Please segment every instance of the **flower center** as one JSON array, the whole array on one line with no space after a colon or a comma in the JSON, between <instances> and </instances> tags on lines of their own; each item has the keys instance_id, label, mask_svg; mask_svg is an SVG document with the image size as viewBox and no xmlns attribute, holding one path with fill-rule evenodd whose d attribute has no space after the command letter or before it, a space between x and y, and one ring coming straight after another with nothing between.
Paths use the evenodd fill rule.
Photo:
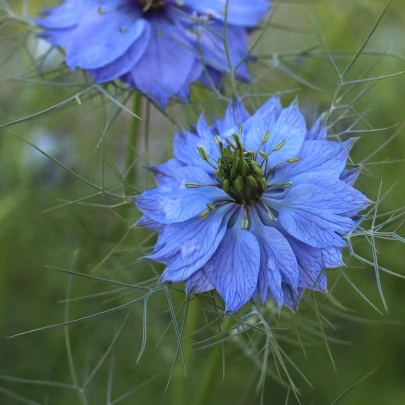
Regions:
<instances>
[{"instance_id":1,"label":"flower center","mask_svg":"<svg viewBox=\"0 0 405 405\"><path fill-rule=\"evenodd\" d=\"M208 186L220 187L230 196L232 201L244 205L244 219L242 222L242 228L247 229L249 225L248 212L248 206L253 206L260 203L266 211L271 220L277 219L272 211L261 198L266 190L274 192L291 187L292 183L288 182L278 184L270 182L272 175L279 166L288 163L296 163L300 161L300 157L296 157L281 161L269 168L269 156L283 148L285 144L284 140L280 142L268 153L260 149L266 144L270 137L270 132L266 131L256 152L250 150L246 151L238 134L231 135L233 140L225 139L226 147L219 136L215 136L215 141L219 149L220 157L217 159L207 153L203 147L197 147L200 157L209 165L215 169L214 176L218 183L212 184L185 183L186 187L191 188L196 188ZM228 200L220 200L211 204L207 202L207 209L198 216L204 219L211 211L231 202ZM241 125L239 127L239 134L243 133ZM261 163L257 161L260 155Z\"/></svg>"},{"instance_id":2,"label":"flower center","mask_svg":"<svg viewBox=\"0 0 405 405\"><path fill-rule=\"evenodd\" d=\"M165 3L165 0L138 0L138 1L142 7L143 5L143 11L146 12L150 10L157 10L163 7Z\"/></svg>"},{"instance_id":3,"label":"flower center","mask_svg":"<svg viewBox=\"0 0 405 405\"><path fill-rule=\"evenodd\" d=\"M268 187L267 180L261 166L255 159L255 153L252 151L246 151L240 140L239 135L233 135L234 142L227 141L228 145L225 148L219 137L216 139L220 152L220 157L218 160L218 166L214 175L217 180L220 181L225 192L232 197L235 201L245 205L255 205Z\"/></svg>"}]
</instances>

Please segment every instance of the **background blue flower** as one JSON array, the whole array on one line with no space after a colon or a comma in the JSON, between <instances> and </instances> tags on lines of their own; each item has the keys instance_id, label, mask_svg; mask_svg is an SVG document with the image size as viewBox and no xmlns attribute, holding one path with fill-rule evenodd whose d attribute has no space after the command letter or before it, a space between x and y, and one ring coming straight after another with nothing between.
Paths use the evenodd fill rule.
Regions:
<instances>
[{"instance_id":1,"label":"background blue flower","mask_svg":"<svg viewBox=\"0 0 405 405\"><path fill-rule=\"evenodd\" d=\"M66 0L59 7L43 10L44 17L36 20L37 24L45 29L41 35L55 45L66 47L66 63L70 69L81 68L87 70L97 83L101 83L119 78L147 95L163 108L173 95L187 101L191 83L200 80L206 85L218 87L221 78L229 68L227 53L234 67L246 56L248 50L247 29L258 25L265 16L269 6L268 0L229 0L227 19L227 52L223 41L226 0L220 0L86 0ZM250 80L245 61L236 71L236 78L243 80Z\"/></svg>"},{"instance_id":2,"label":"background blue flower","mask_svg":"<svg viewBox=\"0 0 405 405\"><path fill-rule=\"evenodd\" d=\"M146 257L166 264L161 280L173 282L185 281L187 293L198 293L216 289L224 299L227 312L235 312L251 299L275 300L280 307L285 305L295 310L305 289L326 291L327 280L324 269L342 265L342 249L347 245L341 236L355 229L357 213L369 204L367 198L352 186L359 173L358 169L345 170L347 156L356 139L350 139L342 143L328 141L322 117L309 132L296 102L283 109L278 98L272 98L251 116L240 101L235 101L227 110L223 121L216 120L211 128L201 115L194 133L185 131L176 135L174 142L175 158L155 168L157 186L136 198L136 206L145 214L138 224L160 232L158 241L152 253Z\"/></svg>"}]
</instances>

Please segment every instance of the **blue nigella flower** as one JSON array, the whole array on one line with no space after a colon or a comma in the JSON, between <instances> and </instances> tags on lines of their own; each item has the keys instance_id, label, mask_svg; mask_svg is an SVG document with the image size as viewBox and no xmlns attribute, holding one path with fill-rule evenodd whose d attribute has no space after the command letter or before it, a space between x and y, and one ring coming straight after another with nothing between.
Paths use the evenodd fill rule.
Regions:
<instances>
[{"instance_id":1,"label":"blue nigella flower","mask_svg":"<svg viewBox=\"0 0 405 405\"><path fill-rule=\"evenodd\" d=\"M201 116L193 133L185 131L176 135L174 142L175 158L155 168L156 188L146 191L136 198L136 205L144 215L138 224L159 232L159 238L153 252L146 257L166 264L161 280L173 282L185 281L187 293L198 293L216 289L222 297L228 312L235 312L251 299L275 300L279 307L285 305L295 310L305 289L326 291L327 281L324 269L342 265L342 249L347 245L342 236L354 229L358 220L358 212L369 204L369 200L352 186L359 174L357 169L345 170L348 153L355 142L353 138L339 144L328 140L325 125L321 118L309 132L296 102L283 109L278 98L271 98L251 116L238 100L227 108L224 121L216 120L211 128Z\"/></svg>"},{"instance_id":2,"label":"blue nigella flower","mask_svg":"<svg viewBox=\"0 0 405 405\"><path fill-rule=\"evenodd\" d=\"M65 0L60 6L43 10L44 17L36 20L37 24L45 29L41 35L55 45L66 47L66 63L70 69L80 68L87 70L97 83L107 82L119 78L148 96L163 107L173 95L187 101L191 83L200 80L208 86L218 86L222 76L228 69L228 59L223 40L226 0ZM228 0L227 19L227 49L231 62L235 66L243 59L248 52L247 30L258 25L267 13L270 3L266 0ZM249 81L246 63L242 63L235 74L238 79Z\"/></svg>"}]
</instances>

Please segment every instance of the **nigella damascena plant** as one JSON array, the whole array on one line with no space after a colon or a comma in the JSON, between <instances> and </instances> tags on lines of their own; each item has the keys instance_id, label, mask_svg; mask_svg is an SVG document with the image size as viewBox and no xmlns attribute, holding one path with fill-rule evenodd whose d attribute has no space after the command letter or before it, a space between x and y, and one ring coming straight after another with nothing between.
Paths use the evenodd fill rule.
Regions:
<instances>
[{"instance_id":1,"label":"nigella damascena plant","mask_svg":"<svg viewBox=\"0 0 405 405\"><path fill-rule=\"evenodd\" d=\"M200 293L215 289L224 300L227 312L235 312L251 300L274 300L280 309L283 305L295 310L305 289L326 291L327 283L325 269L342 265L342 250L346 245L343 236L356 228L358 213L369 204L369 200L352 186L360 172L356 169L345 169L349 151L354 143L354 138L341 143L328 141L325 126L321 117L309 132L296 102L283 109L278 98L271 98L251 116L239 100L228 106L224 120L214 120L214 126L209 126L203 116L198 121L195 132L184 131L176 135L174 142L174 158L154 168L157 188L146 191L136 198L136 205L144 215L138 224L159 232L159 237L153 252L146 257L166 264L161 281L176 282L185 281L186 293Z\"/></svg>"},{"instance_id":2,"label":"nigella damascena plant","mask_svg":"<svg viewBox=\"0 0 405 405\"><path fill-rule=\"evenodd\" d=\"M244 58L248 52L248 30L257 26L267 13L270 3L266 0L65 0L59 7L43 10L44 17L37 19L36 23L44 29L42 36L55 45L66 47L66 63L70 69L80 68L85 70L99 83L120 79L148 96L163 108L171 97L176 96L183 100L187 100L191 84L199 80L209 87L213 86L218 87L221 78L229 69L228 56L234 68L243 61L236 71L236 79L248 81L250 78ZM226 47L223 39L225 21L227 25Z\"/></svg>"}]
</instances>

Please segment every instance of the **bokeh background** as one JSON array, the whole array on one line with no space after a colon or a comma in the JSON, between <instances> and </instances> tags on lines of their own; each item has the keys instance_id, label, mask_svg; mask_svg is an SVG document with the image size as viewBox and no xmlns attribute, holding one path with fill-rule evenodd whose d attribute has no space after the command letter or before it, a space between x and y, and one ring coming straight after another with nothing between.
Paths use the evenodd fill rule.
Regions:
<instances>
[{"instance_id":1,"label":"bokeh background","mask_svg":"<svg viewBox=\"0 0 405 405\"><path fill-rule=\"evenodd\" d=\"M0 14L0 125L18 122L0 129L0 375L0 404L173 404L177 405L205 403L237 405L298 403L290 392L269 376L262 399L254 392L259 376L255 355L246 351L239 338L225 342L226 375L223 379L221 361L210 363L218 347L195 351L193 344L216 333L208 328L192 336L185 345L188 359L186 378L180 364L171 372L177 344L165 291L157 293L145 305L139 305L69 326L48 329L9 339L14 334L92 314L123 304L141 295L125 290L110 292L118 286L64 273L55 269L71 269L81 273L131 284L153 277L163 269L138 259L153 245L154 237L149 232L129 228L139 216L132 204L103 194L85 181L114 193L135 194L152 184L145 168L151 163L159 163L171 155L171 142L175 129L170 120L152 107L143 107L142 135L133 154L137 178L130 181L125 174L128 157L128 133L133 126L131 116L110 99L115 98L132 109L131 94L113 86L103 88L113 97L109 98L99 90L89 91L90 81L79 72L71 77L61 63L61 54L36 39L33 29L17 18L25 12L32 17L43 7L57 4L50 0L9 1L15 20ZM286 310L276 320L281 347L312 384L312 389L290 365L291 375L301 392L300 403L327 405L374 369L379 368L341 401L344 405L375 404L404 405L405 401L405 293L405 280L381 272L381 281L389 311L385 311L378 293L374 268L349 259L347 273L358 291L341 278L333 289L334 303L317 295L325 329L337 371L334 370L314 313L304 308L295 318L303 329L306 357L297 339L290 338L293 325ZM333 0L318 2L282 0L257 50L259 64L253 67L254 85L240 89L250 110L265 100L268 95L279 92L285 105L297 95L310 123L329 106L339 81L321 44L317 29L341 71L371 31L386 3L381 0ZM331 128L331 134L343 132L362 117L355 127L361 139L354 149L353 162L365 164L357 186L374 201L380 201L378 213L400 212L405 203L404 178L405 131L400 128L404 117L405 76L398 76L354 84L340 105L354 103L350 114L344 108L334 114L331 123L344 112L348 115ZM405 71L405 7L402 0L393 0L368 43L346 78L346 82ZM225 105L215 95L195 86L189 107L173 103L167 113L183 126L194 121L203 108L210 114L222 114ZM403 243L383 240L375 245L380 265L405 277ZM192 302L193 318L185 328L202 328L210 315L203 298ZM355 240L357 254L372 262L372 243ZM170 293L176 310L185 298L180 287ZM89 381L82 393L71 389L75 377L79 385ZM137 361L146 324L146 344L142 357ZM45 156L19 137L27 140L55 159ZM359 295L359 291L384 314L380 314ZM273 376L278 374L271 358L268 363ZM339 271L330 271L331 287ZM393 231L400 223L400 218L387 230ZM64 301L68 293L75 300ZM70 345L66 345L66 332L70 337ZM198 399L202 389L204 402ZM123 394L132 394L113 402ZM170 373L172 382L166 387Z\"/></svg>"}]
</instances>

